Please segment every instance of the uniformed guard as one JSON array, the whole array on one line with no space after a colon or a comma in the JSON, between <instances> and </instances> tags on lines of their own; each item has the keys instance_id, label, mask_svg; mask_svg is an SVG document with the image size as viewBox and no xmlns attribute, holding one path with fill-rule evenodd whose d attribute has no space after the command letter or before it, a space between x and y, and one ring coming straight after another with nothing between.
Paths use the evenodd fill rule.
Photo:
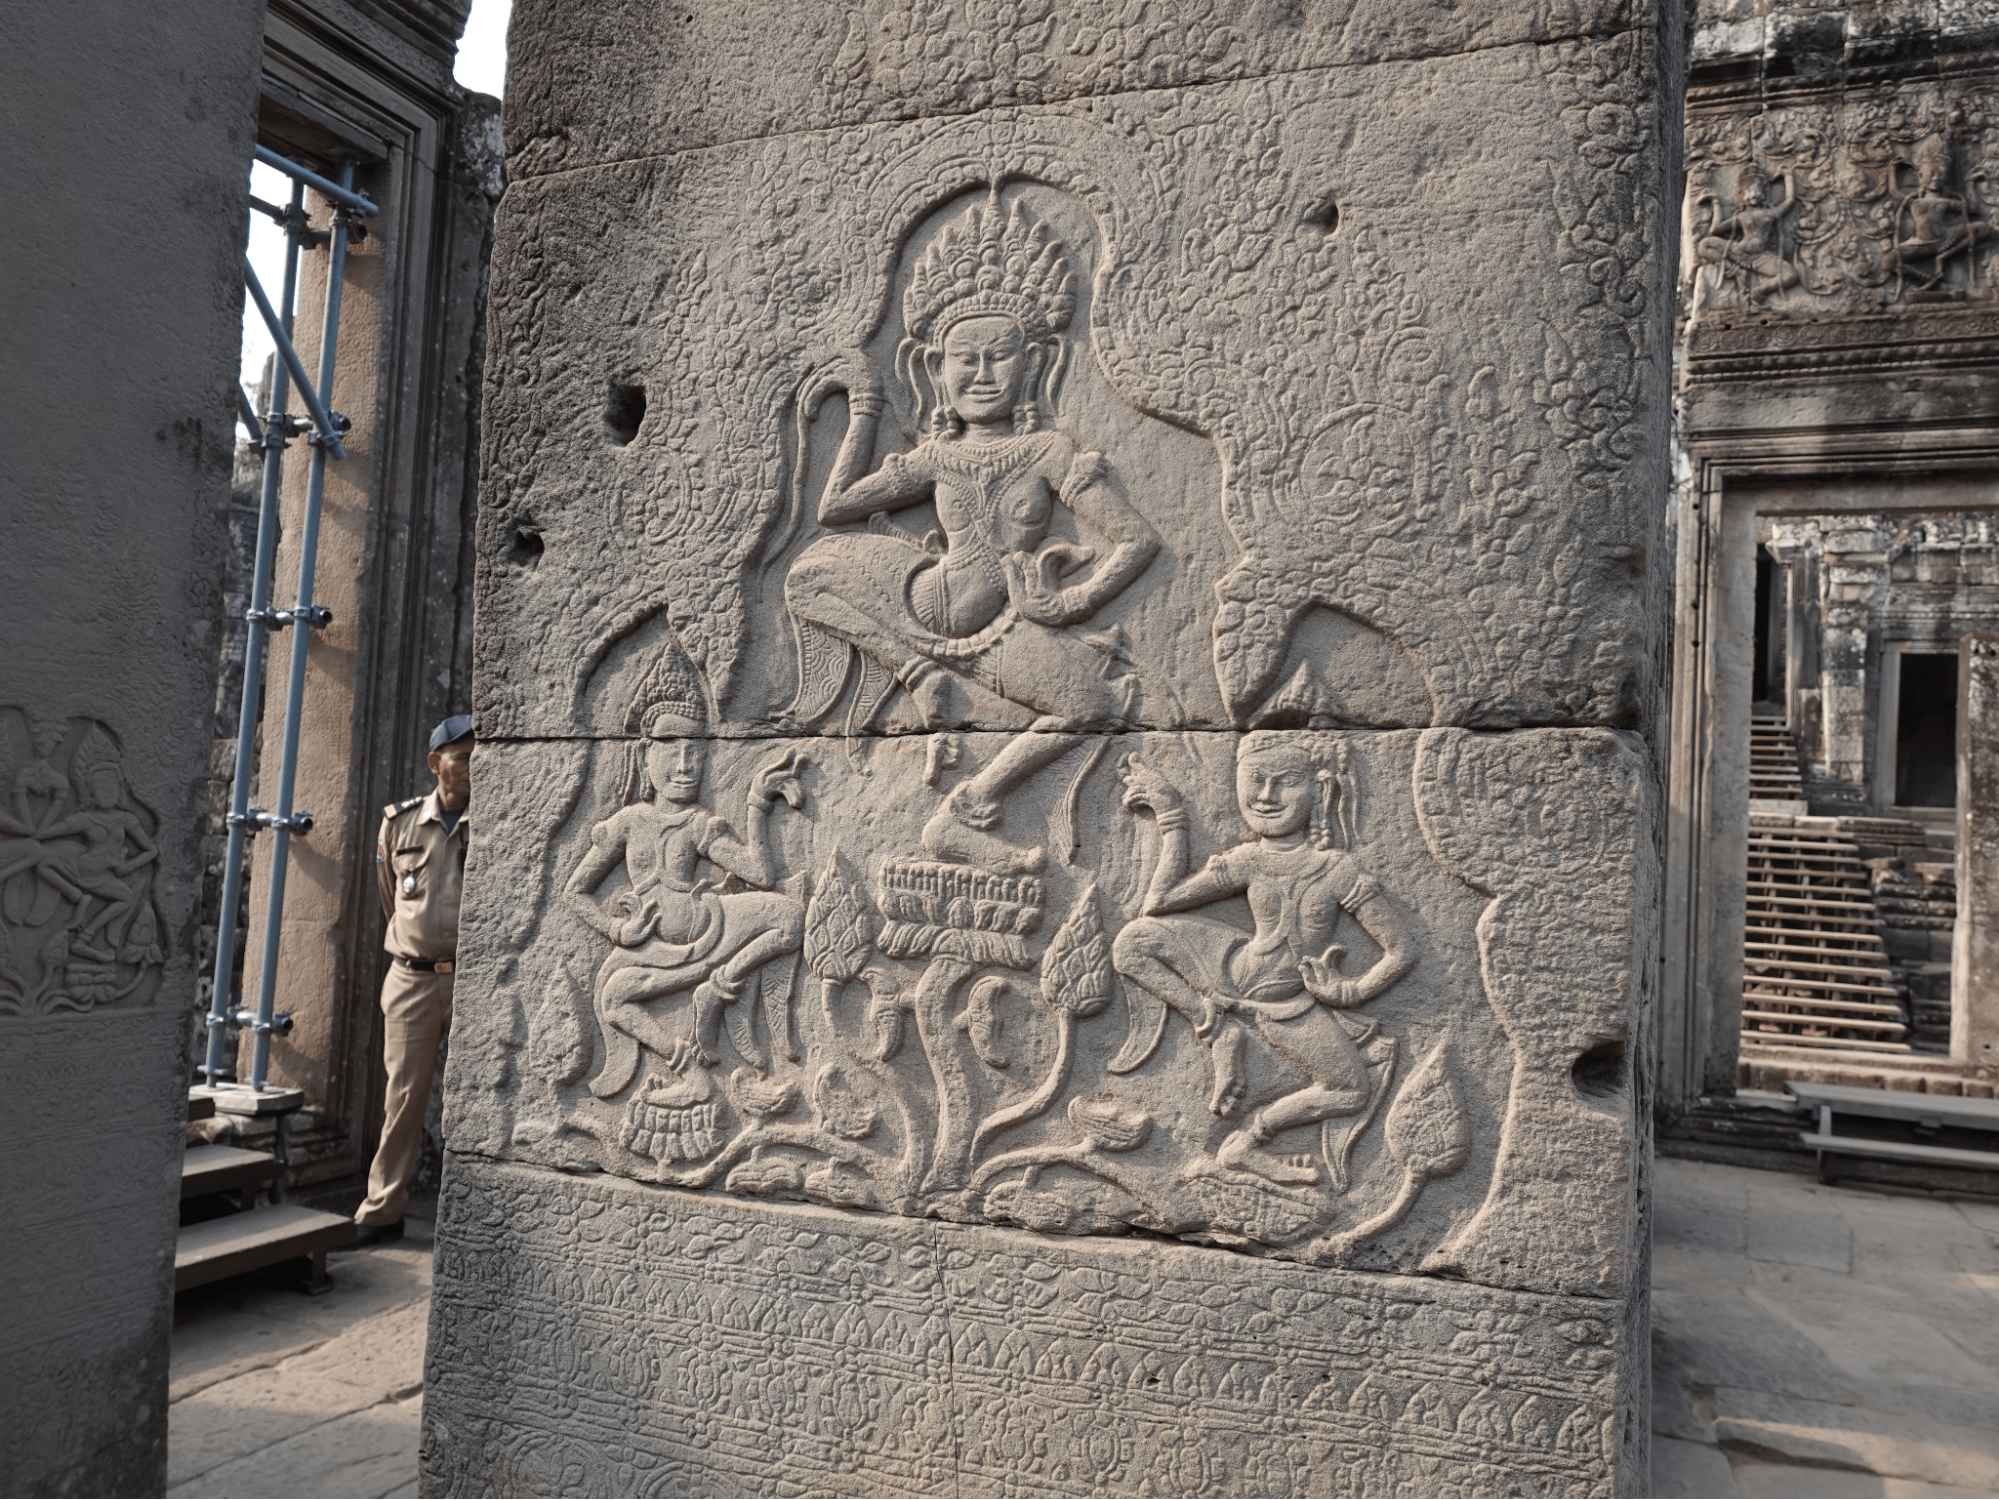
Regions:
<instances>
[{"instance_id":1,"label":"uniformed guard","mask_svg":"<svg viewBox=\"0 0 1999 1500\"><path fill-rule=\"evenodd\" d=\"M415 1173L440 1042L450 1026L461 893L467 848L473 720L462 714L439 723L429 739L428 766L438 779L433 793L385 807L376 852L378 882L387 928L383 946L392 958L381 992L387 1084L383 1130L370 1172L368 1194L356 1215L356 1246L401 1240L409 1186Z\"/></svg>"}]
</instances>

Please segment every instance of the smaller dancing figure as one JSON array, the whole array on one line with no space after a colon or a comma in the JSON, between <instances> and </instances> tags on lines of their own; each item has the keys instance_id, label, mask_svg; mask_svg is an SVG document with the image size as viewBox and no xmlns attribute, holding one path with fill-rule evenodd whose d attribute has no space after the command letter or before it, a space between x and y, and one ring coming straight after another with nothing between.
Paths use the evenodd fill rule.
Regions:
<instances>
[{"instance_id":1,"label":"smaller dancing figure","mask_svg":"<svg viewBox=\"0 0 1999 1500\"><path fill-rule=\"evenodd\" d=\"M1248 1088L1242 1065L1247 1023L1275 1053L1304 1074L1308 1083L1263 1107L1221 1144L1216 1160L1281 1184L1306 1185L1320 1180L1319 1167L1309 1155L1277 1155L1269 1149L1275 1137L1294 1128L1368 1111L1375 1093L1367 1058L1337 1012L1373 1001L1410 970L1414 960L1411 938L1374 880L1338 844L1341 799L1353 795L1340 776L1287 736L1268 730L1245 737L1237 762L1237 802L1252 836L1189 874L1188 815L1179 791L1134 756L1122 762L1125 807L1153 814L1162 844L1140 918L1120 931L1112 952L1116 969L1134 984L1131 1037L1109 1071L1132 1072L1149 1058L1162 1036L1168 1007L1185 1017L1211 1053L1211 1112L1233 1118ZM1332 941L1342 911L1352 915L1382 951L1366 973L1348 979L1339 972L1344 950ZM1198 909L1245 895L1256 927L1252 934Z\"/></svg>"},{"instance_id":2,"label":"smaller dancing figure","mask_svg":"<svg viewBox=\"0 0 1999 1500\"><path fill-rule=\"evenodd\" d=\"M1773 208L1768 205L1768 187L1762 172L1752 164L1741 169L1735 176L1737 206L1734 215L1722 216L1715 194L1706 191L1696 200L1710 206L1711 225L1695 246L1697 264L1717 267L1721 276L1738 284L1746 301L1765 301L1801 283L1801 273L1781 254L1781 222L1797 200L1791 173L1780 174L1784 190L1783 201Z\"/></svg>"},{"instance_id":3,"label":"smaller dancing figure","mask_svg":"<svg viewBox=\"0 0 1999 1500\"><path fill-rule=\"evenodd\" d=\"M638 1070L641 1044L662 1056L676 1074L693 1061L713 1067L720 1011L738 1000L757 971L801 950L805 908L800 900L771 889L779 879L766 842L770 808L780 799L796 810L804 801L799 776L805 763L796 748L779 753L753 774L747 793L747 836L739 839L730 824L701 805L707 765L706 712L690 670L657 673L637 712L645 736L633 779L644 796L593 827L589 848L565 887L565 903L585 924L615 946L597 974L594 994L607 1052L603 1068L589 1086L602 1099L627 1089ZM766 1029L774 1052L790 1056L789 967L764 977ZM677 1030L652 1013L652 1003L692 989L692 1024ZM631 883L606 902L592 894L622 864ZM731 874L752 890L722 890ZM747 1019L731 1031L748 1041L751 1034ZM761 1070L769 1061L759 1054L748 1059ZM704 878L703 861L717 873Z\"/></svg>"}]
</instances>

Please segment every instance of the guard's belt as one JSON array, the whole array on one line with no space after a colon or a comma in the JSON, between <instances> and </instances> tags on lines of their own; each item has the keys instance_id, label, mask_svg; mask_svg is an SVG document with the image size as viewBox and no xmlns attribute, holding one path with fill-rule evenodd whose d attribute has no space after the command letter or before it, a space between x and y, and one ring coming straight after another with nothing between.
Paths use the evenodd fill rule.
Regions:
<instances>
[{"instance_id":1,"label":"guard's belt","mask_svg":"<svg viewBox=\"0 0 1999 1500\"><path fill-rule=\"evenodd\" d=\"M455 971L455 959L416 959L392 954L393 962L410 970L420 972L432 972L448 975Z\"/></svg>"}]
</instances>

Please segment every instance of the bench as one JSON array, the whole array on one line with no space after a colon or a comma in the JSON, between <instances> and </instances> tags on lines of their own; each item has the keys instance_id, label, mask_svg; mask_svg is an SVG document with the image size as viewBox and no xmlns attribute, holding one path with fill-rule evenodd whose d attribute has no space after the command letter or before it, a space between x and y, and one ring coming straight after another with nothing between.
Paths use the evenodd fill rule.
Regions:
<instances>
[{"instance_id":1,"label":"bench","mask_svg":"<svg viewBox=\"0 0 1999 1500\"><path fill-rule=\"evenodd\" d=\"M1817 1111L1818 1130L1799 1133L1800 1142L1817 1153L1821 1179L1831 1183L1837 1173L1832 1161L1839 1156L1860 1156L1999 1172L1999 1151L1884 1140L1838 1133L1833 1126L1836 1114L1908 1122L1919 1132L1949 1129L1986 1133L1999 1137L1999 1100L1898 1091L1786 1080L1785 1087L1803 1109Z\"/></svg>"}]
</instances>

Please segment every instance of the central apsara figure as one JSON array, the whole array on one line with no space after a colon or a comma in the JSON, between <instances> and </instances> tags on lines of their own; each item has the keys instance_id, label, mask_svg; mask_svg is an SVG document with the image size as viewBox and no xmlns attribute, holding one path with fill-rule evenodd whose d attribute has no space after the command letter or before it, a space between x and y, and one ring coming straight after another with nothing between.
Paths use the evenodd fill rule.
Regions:
<instances>
[{"instance_id":1,"label":"central apsara figure","mask_svg":"<svg viewBox=\"0 0 1999 1500\"><path fill-rule=\"evenodd\" d=\"M816 514L822 526L868 522L866 531L823 537L805 550L789 570L784 593L799 636L800 686L792 717L808 725L833 712L859 653L864 721L899 682L933 731L989 720L993 697L1032 711L1034 723L952 793L923 832L931 853L1011 872L1037 867L1044 852L1011 846L994 835L1007 793L1073 746L1081 729L1118 729L1136 717L1137 683L1115 635L1078 631L1143 572L1159 549L1159 535L1114 487L1102 457L1049 424L1068 355L1062 335L1075 309L1075 276L1065 246L1018 203L1005 213L996 194L947 228L919 258L902 303L906 333L896 362L914 390L923 441L868 472L884 400L874 373L856 352L808 380L799 400L807 416L835 389L847 392L850 422ZM887 523L884 516L934 498L941 530L921 540ZM1108 547L1107 552L1051 537L1059 502Z\"/></svg>"}]
</instances>

